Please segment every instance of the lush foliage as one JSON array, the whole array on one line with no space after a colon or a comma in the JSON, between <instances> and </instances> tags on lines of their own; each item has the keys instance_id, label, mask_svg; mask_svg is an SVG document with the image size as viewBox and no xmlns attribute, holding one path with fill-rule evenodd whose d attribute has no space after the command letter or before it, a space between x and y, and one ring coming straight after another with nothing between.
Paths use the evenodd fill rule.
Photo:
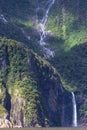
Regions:
<instances>
[{"instance_id":1,"label":"lush foliage","mask_svg":"<svg viewBox=\"0 0 87 130\"><path fill-rule=\"evenodd\" d=\"M33 124L31 123L38 122L38 119L40 123L45 123L44 120L47 119L49 120L48 109L48 104L47 100L45 103L43 96L45 94L47 94L48 85L49 81L53 79L56 74L58 76L56 69L50 65L47 61L44 60L39 56L22 43L18 43L18 42L13 40L4 38L0 38L0 49L1 47L0 54L0 61L1 59L0 66L0 88L1 86L0 101L1 107L5 108L4 107L4 101L7 91L10 95L11 97L11 101L12 107L16 102L16 97L18 96L20 101L22 98L25 102L25 106L24 107L21 103L20 106L22 108L24 112L24 115L26 122L29 126ZM18 111L18 107L16 111L15 109L15 113L16 115ZM42 110L44 114L43 120L42 117ZM6 107L5 107L8 111L8 106ZM10 102L9 100L8 103ZM17 89L17 93L16 91ZM40 119L39 117L40 115Z\"/></svg>"},{"instance_id":2,"label":"lush foliage","mask_svg":"<svg viewBox=\"0 0 87 130\"><path fill-rule=\"evenodd\" d=\"M81 98L85 99L80 108L78 108L81 117L83 115L85 121L87 113L86 111L86 107L87 89L87 52L87 12L86 7L87 9L87 1L85 0L65 0L67 1L61 0L56 0L55 3L51 9L49 15L46 27L47 32L49 29L49 34L45 39L48 44L46 46L51 49L55 51L55 56L50 62L53 66L57 68L63 84L66 89L70 91L74 91L79 92L79 96L81 96ZM54 68L52 68L50 64L45 61L40 57L36 54L34 52L35 65L38 70L38 72L35 71L35 74L29 72L28 60L27 57L29 53L25 46L21 43L20 45L17 41L8 40L4 38L0 40L0 62L2 62L2 64L0 64L0 88L2 92L1 94L0 92L0 102L3 109L3 99L5 96L5 90L6 84L11 89L15 90L12 88L18 87L18 83L20 83L19 88L25 86L26 90L23 90L19 89L19 93L25 93L25 95L36 95L39 99L39 94L37 94L35 84L32 83L32 81L36 82L36 78L38 75L40 82L40 86L42 87L46 82L47 81L53 77L53 73L55 74L56 73ZM8 21L7 25L6 23L5 25L0 19L0 36L5 36L8 38L14 39L18 41L22 42L26 44L36 52L42 56L43 56L43 50L39 45L38 43L40 39L36 22L36 10L38 6L42 7L43 8L39 10L37 14L39 18L39 20L42 16L44 11L43 5L43 1L45 7L45 0L38 0L38 2L34 0L21 0L21 2L18 1L20 0L11 1L13 0L1 0L0 7L2 13ZM28 106L33 104L33 100L30 104L27 103ZM30 92L26 92L28 86ZM34 111L32 109L34 108L29 108L30 111ZM35 100L35 96L31 97ZM46 93L46 89L42 89L45 91ZM26 103L27 101L27 96L26 98ZM78 98L78 93L77 96ZM27 109L26 112L27 114Z\"/></svg>"}]
</instances>

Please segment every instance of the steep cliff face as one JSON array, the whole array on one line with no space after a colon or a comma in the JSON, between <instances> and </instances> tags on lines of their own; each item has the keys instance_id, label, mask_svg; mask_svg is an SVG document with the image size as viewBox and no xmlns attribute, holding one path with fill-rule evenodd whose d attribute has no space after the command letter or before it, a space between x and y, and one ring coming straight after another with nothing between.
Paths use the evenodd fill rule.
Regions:
<instances>
[{"instance_id":1,"label":"steep cliff face","mask_svg":"<svg viewBox=\"0 0 87 130\"><path fill-rule=\"evenodd\" d=\"M33 59L33 64L32 61L31 61L34 72L35 72L39 86L39 90L42 96L41 96L43 104L44 114L48 120L50 126L72 126L72 98L71 93L67 91L64 89L60 80L60 78L56 72L55 74L55 70L51 69L50 69L45 65L43 66L42 63L38 63L38 59L32 57L31 59ZM63 110L63 106L64 108L64 113ZM42 64L42 67L39 66L41 66ZM44 73L43 71L44 69ZM44 79L44 83L43 81ZM45 104L47 105L44 105Z\"/></svg>"},{"instance_id":2,"label":"steep cliff face","mask_svg":"<svg viewBox=\"0 0 87 130\"><path fill-rule=\"evenodd\" d=\"M63 87L60 80L59 76L55 69L47 62L40 57L32 51L30 50L26 47L15 41L4 39L6 38L1 38L0 41L0 48L1 46L0 58L1 59L0 66L1 66L0 73L1 82L0 80L1 85L0 87L6 90L5 95L6 95L5 97L3 92L3 96L1 99L1 105L3 108L3 115L4 113L4 108L7 112L7 116L3 118L6 118L12 122L13 127L25 127L29 126L29 127L33 126L34 127L38 125L39 126L71 126L72 124L72 115L63 115L62 117L62 106L63 104L65 108L64 110L64 114L68 112L69 113L67 110L70 108L72 108L72 100L71 93L67 92ZM63 123L65 123L66 124L62 124L62 120L63 116L65 118ZM2 100L4 99L4 105L2 101ZM70 109L70 113L72 113L72 110ZM5 63L4 64L4 65L1 64Z\"/></svg>"}]
</instances>

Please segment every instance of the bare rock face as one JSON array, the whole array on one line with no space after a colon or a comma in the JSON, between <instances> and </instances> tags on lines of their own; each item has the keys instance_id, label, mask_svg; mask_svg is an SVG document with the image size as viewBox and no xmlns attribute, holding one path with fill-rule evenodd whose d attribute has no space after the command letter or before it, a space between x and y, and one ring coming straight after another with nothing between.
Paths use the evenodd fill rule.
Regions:
<instances>
[{"instance_id":1,"label":"bare rock face","mask_svg":"<svg viewBox=\"0 0 87 130\"><path fill-rule=\"evenodd\" d=\"M0 128L12 128L12 125L10 121L9 120L0 118Z\"/></svg>"},{"instance_id":2,"label":"bare rock face","mask_svg":"<svg viewBox=\"0 0 87 130\"><path fill-rule=\"evenodd\" d=\"M10 118L12 119L13 127L19 127L20 128L24 126L24 109L25 103L24 99L23 99L18 95L18 93L19 95L18 90L15 90L15 91L13 95L12 99L11 103L12 101L11 105Z\"/></svg>"}]
</instances>

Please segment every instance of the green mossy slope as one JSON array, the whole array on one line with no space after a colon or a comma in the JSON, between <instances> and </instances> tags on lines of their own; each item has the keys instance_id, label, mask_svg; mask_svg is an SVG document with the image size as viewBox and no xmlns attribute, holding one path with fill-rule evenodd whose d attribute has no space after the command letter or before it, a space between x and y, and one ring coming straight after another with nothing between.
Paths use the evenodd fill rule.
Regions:
<instances>
[{"instance_id":1,"label":"green mossy slope","mask_svg":"<svg viewBox=\"0 0 87 130\"><path fill-rule=\"evenodd\" d=\"M49 92L52 86L54 88L53 92L54 91L56 87L57 91L54 92L56 93L60 87L61 83L57 72L56 69L51 66L48 62L44 60L39 56L22 43L17 43L19 42L10 39L6 39L4 36L4 38L0 38L0 86L1 91L0 96L0 102L2 112L4 112L4 108L6 109L8 113L7 114L11 120L12 123L15 127L15 125L24 126L33 126L33 127L37 124L41 124L39 125L44 126L51 120L49 116L50 109L51 109L48 102L50 100L46 100L50 97ZM58 125L59 121L57 122L53 126ZM59 108L54 108L57 109ZM9 114L10 112L10 116Z\"/></svg>"}]
</instances>

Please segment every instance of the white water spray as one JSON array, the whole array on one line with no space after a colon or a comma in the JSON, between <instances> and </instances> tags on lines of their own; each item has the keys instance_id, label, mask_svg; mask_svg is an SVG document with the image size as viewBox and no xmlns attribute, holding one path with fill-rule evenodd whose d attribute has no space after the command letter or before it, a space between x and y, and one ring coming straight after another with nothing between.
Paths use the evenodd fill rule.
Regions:
<instances>
[{"instance_id":1,"label":"white water spray","mask_svg":"<svg viewBox=\"0 0 87 130\"><path fill-rule=\"evenodd\" d=\"M44 50L46 54L44 54L45 58L49 58L50 56L53 57L54 56L54 52L44 46L47 44L44 40L46 36L45 26L48 19L49 13L50 10L55 1L56 0L49 0L48 2L48 6L45 12L45 14L40 22L38 23L40 28L39 30L40 34L40 42L39 42L42 47L43 45L43 50Z\"/></svg>"},{"instance_id":2,"label":"white water spray","mask_svg":"<svg viewBox=\"0 0 87 130\"><path fill-rule=\"evenodd\" d=\"M40 29L41 27L40 34L40 45L45 45L47 43L44 42L45 34L45 26L48 19L49 13L50 10L55 1L56 0L49 0L49 5L45 13L45 14L40 23Z\"/></svg>"},{"instance_id":3,"label":"white water spray","mask_svg":"<svg viewBox=\"0 0 87 130\"><path fill-rule=\"evenodd\" d=\"M72 97L73 109L73 120L72 125L73 127L77 127L77 110L75 97L74 93L72 91Z\"/></svg>"}]
</instances>

